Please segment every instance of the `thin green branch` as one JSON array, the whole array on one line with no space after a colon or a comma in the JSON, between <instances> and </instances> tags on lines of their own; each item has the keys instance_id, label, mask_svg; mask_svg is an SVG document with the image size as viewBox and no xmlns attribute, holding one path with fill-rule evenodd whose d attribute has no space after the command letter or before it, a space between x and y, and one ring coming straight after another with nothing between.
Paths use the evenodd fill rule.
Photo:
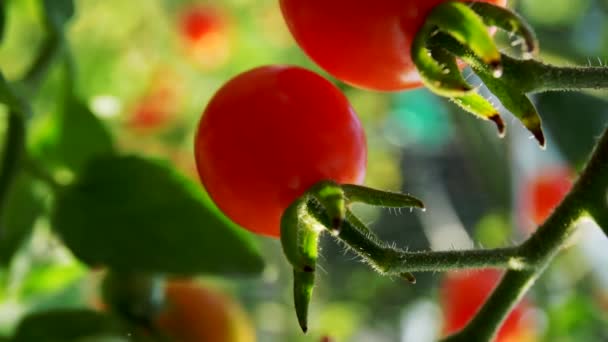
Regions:
<instances>
[{"instance_id":1,"label":"thin green branch","mask_svg":"<svg viewBox=\"0 0 608 342\"><path fill-rule=\"evenodd\" d=\"M568 67L551 65L534 59L519 59L511 57L503 53L501 59L503 66L503 73L500 79L509 84L522 93L530 93L548 91L567 91L587 89L603 89L608 88L608 67L596 66L584 66ZM461 58L475 70L489 75L493 74L493 69L469 49L451 37L445 34L438 34L429 41L430 45L444 48L456 56Z\"/></svg>"},{"instance_id":2,"label":"thin green branch","mask_svg":"<svg viewBox=\"0 0 608 342\"><path fill-rule=\"evenodd\" d=\"M408 252L388 245L380 240L373 234L365 230L359 229L349 220L345 220L337 237L379 272L389 275L399 275L405 272L443 271L457 269L498 268L519 270L536 267L535 261L524 257L518 247L491 249L457 250L449 251L422 251ZM324 225L330 223L326 215L321 208L309 205L308 210Z\"/></svg>"},{"instance_id":3,"label":"thin green branch","mask_svg":"<svg viewBox=\"0 0 608 342\"><path fill-rule=\"evenodd\" d=\"M61 54L63 47L63 38L55 33L50 33L46 38L41 47L39 53L29 69L23 77L22 80L28 92L35 93L42 81L46 76L50 67L56 59Z\"/></svg>"},{"instance_id":4,"label":"thin green branch","mask_svg":"<svg viewBox=\"0 0 608 342\"><path fill-rule=\"evenodd\" d=\"M8 116L8 122L5 142L2 157L2 163L0 166L0 211L4 207L5 201L9 193L12 182L20 167L20 160L24 150L25 134L25 123L22 115L14 111L9 111Z\"/></svg>"},{"instance_id":5,"label":"thin green branch","mask_svg":"<svg viewBox=\"0 0 608 342\"><path fill-rule=\"evenodd\" d=\"M535 86L528 91L532 92L555 91L566 91L586 89L603 89L608 88L608 67L597 66L577 67L563 67L546 64L538 61L534 61L533 67L528 66L528 69L532 68L534 73Z\"/></svg>"},{"instance_id":6,"label":"thin green branch","mask_svg":"<svg viewBox=\"0 0 608 342\"><path fill-rule=\"evenodd\" d=\"M521 271L508 271L501 282L478 313L464 329L458 333L449 337L444 341L489 341L496 334L498 329L509 313L565 244L575 231L576 221L588 214L591 209L607 214L608 210L605 197L608 190L608 127L598 143L590 160L587 164L573 188L547 220L538 229L521 247L521 253L531 259L538 260L537 268L531 270ZM605 233L607 226L603 226Z\"/></svg>"},{"instance_id":7,"label":"thin green branch","mask_svg":"<svg viewBox=\"0 0 608 342\"><path fill-rule=\"evenodd\" d=\"M501 323L503 322L508 314L516 305L526 292L533 284L540 272L533 270L517 271L511 270L506 273L498 286L489 297L485 304L477 313L465 328L458 333L450 336L442 341L449 342L491 341Z\"/></svg>"}]
</instances>

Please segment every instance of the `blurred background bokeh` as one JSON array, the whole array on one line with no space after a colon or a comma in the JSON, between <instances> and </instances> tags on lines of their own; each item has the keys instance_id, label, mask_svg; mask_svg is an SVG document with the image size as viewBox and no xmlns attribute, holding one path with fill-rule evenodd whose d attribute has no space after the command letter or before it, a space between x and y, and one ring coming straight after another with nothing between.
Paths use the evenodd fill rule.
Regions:
<instances>
[{"instance_id":1,"label":"blurred background bokeh","mask_svg":"<svg viewBox=\"0 0 608 342\"><path fill-rule=\"evenodd\" d=\"M377 188L412 193L426 201L427 212L394 211L356 206L357 211L383 239L412 250L507 246L524 240L567 190L608 120L608 94L604 92L538 94L535 98L548 136L548 150L542 151L515 119L507 119L508 133L504 139L498 138L493 126L461 111L457 106L422 89L399 93L383 93L364 91L336 82L348 97L365 125L369 149L369 163L366 184ZM77 92L89 109L109 127L121 152L165 158L182 173L196 179L192 148L195 128L207 101L222 84L238 73L262 64L298 64L331 78L311 62L295 44L285 26L276 0L78 0L68 35L77 68ZM417 285L379 276L329 237L324 238L317 286L311 309L309 335L300 332L292 305L291 272L277 240L256 236L264 252L266 269L258 278L203 277L239 301L252 322L258 341L432 341L446 331L451 316L445 314L451 298L460 298L478 290L479 282L457 286L443 274L417 274ZM520 319L525 321L526 336L510 341L608 341L608 240L591 222L585 222L575 241L544 274L527 297ZM0 334L9 335L19 320L28 313L55 307L99 307L98 275L77 260L48 229L48 217L36 217L34 234L21 245L13 258L0 267ZM603 65L608 63L608 0L510 0L510 6L526 17L538 33L543 60L561 65ZM45 34L37 0L7 1L7 28L0 49L0 66L7 79L18 79L33 60ZM63 68L54 67L33 102L37 115L31 122L30 149L44 155L43 139L49 116L58 108L56 98L64 80Z\"/></svg>"}]
</instances>

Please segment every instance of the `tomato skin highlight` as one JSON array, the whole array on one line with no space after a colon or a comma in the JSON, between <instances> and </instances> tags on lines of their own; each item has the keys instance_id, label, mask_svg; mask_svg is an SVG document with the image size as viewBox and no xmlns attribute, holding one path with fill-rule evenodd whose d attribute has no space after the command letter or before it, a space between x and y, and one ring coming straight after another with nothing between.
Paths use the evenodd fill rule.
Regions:
<instances>
[{"instance_id":1,"label":"tomato skin highlight","mask_svg":"<svg viewBox=\"0 0 608 342\"><path fill-rule=\"evenodd\" d=\"M394 91L414 88L423 86L410 56L410 47L415 35L423 24L425 18L435 6L448 0L280 0L281 9L288 27L297 42L310 58L329 73L348 84L365 89L385 91ZM506 6L506 0L482 0L486 2L502 6Z\"/></svg>"},{"instance_id":2,"label":"tomato skin highlight","mask_svg":"<svg viewBox=\"0 0 608 342\"><path fill-rule=\"evenodd\" d=\"M322 180L332 180L338 183L362 183L365 174L367 154L364 131L354 111L343 94L331 83L315 73L299 67L289 66L264 66L242 73L228 82L214 95L203 114L195 140L195 157L200 178L210 196L222 211L236 223L253 232L273 237L280 237L280 217L287 207L313 185Z\"/></svg>"},{"instance_id":3,"label":"tomato skin highlight","mask_svg":"<svg viewBox=\"0 0 608 342\"><path fill-rule=\"evenodd\" d=\"M494 269L482 269L484 270L450 272L445 275L441 285L440 300L444 318L444 334L448 335L456 332L463 328L477 312L499 282L502 273ZM533 321L523 319L524 313L533 306L524 298L509 315L499 330L495 342L527 342L535 340Z\"/></svg>"}]
</instances>

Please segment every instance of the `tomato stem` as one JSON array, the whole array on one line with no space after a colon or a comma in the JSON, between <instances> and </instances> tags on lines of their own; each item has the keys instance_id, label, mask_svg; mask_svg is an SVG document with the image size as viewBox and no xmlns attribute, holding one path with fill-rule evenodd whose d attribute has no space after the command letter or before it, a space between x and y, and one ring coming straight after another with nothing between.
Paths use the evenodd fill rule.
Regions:
<instances>
[{"instance_id":1,"label":"tomato stem","mask_svg":"<svg viewBox=\"0 0 608 342\"><path fill-rule=\"evenodd\" d=\"M608 192L608 135L608 127L604 132L591 157L574 186L551 215L536 231L531 237L520 246L521 251L528 259L535 260L536 267L528 270L509 270L505 275L500 283L477 314L463 330L445 339L446 342L463 341L489 341L495 336L501 324L522 297L576 231L576 222L583 217L592 216L608 236L608 201L606 197Z\"/></svg>"},{"instance_id":2,"label":"tomato stem","mask_svg":"<svg viewBox=\"0 0 608 342\"><path fill-rule=\"evenodd\" d=\"M518 247L511 247L494 249L439 251L421 251L409 252L390 246L379 239L373 234L358 228L346 219L337 237L375 269L385 275L398 276L405 272L443 271L457 269L471 269L491 267L496 268L509 268L514 269L535 268L534 261L526 258ZM313 211L313 215L323 223L326 223L326 218L322 212L312 207L308 207Z\"/></svg>"},{"instance_id":3,"label":"tomato stem","mask_svg":"<svg viewBox=\"0 0 608 342\"><path fill-rule=\"evenodd\" d=\"M64 47L63 41L63 37L55 33L51 32L45 39L39 53L29 69L22 78L22 81L28 92L33 93L37 90L41 82L45 77L50 67L59 55L61 54Z\"/></svg>"},{"instance_id":4,"label":"tomato stem","mask_svg":"<svg viewBox=\"0 0 608 342\"><path fill-rule=\"evenodd\" d=\"M25 148L25 124L22 115L14 111L9 111L8 115L7 132L2 155L2 160L0 168L0 211L3 209L13 181L20 168L21 161L23 152Z\"/></svg>"},{"instance_id":5,"label":"tomato stem","mask_svg":"<svg viewBox=\"0 0 608 342\"><path fill-rule=\"evenodd\" d=\"M590 159L573 188L556 209L529 239L519 246L490 249L439 251L403 251L380 240L348 207L339 231L334 230L332 218L326 209L309 192L292 204L283 216L281 238L286 255L294 267L294 293L298 318L303 330L307 330L307 311L312 292L317 255L319 226L323 227L369 264L374 269L384 275L401 277L414 284L415 278L410 272L441 271L460 269L498 268L508 270L503 279L481 310L466 328L452 336L448 337L446 341L490 340L508 314L574 233L577 227L576 222L583 217L593 217L608 236L608 137L607 128ZM356 185L341 185L348 204L355 201L375 205L423 207L423 203L411 196L380 191ZM323 188L322 184L311 188L313 192Z\"/></svg>"}]
</instances>

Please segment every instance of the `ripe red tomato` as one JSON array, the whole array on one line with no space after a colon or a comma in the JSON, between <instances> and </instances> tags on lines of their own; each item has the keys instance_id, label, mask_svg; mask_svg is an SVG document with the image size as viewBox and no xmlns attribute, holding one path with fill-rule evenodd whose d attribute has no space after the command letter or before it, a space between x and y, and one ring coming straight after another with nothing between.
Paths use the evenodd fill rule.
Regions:
<instances>
[{"instance_id":1,"label":"ripe red tomato","mask_svg":"<svg viewBox=\"0 0 608 342\"><path fill-rule=\"evenodd\" d=\"M572 187L573 173L569 168L561 167L553 167L539 171L532 179L528 180L524 186L522 203L524 207L523 212L527 215L526 219L531 219L535 225L541 225L544 221L561 201Z\"/></svg>"},{"instance_id":2,"label":"ripe red tomato","mask_svg":"<svg viewBox=\"0 0 608 342\"><path fill-rule=\"evenodd\" d=\"M194 7L185 9L181 15L180 20L180 28L184 37L192 41L196 41L202 38L206 35L221 28L223 24L223 22L217 10L212 8Z\"/></svg>"},{"instance_id":3,"label":"ripe red tomato","mask_svg":"<svg viewBox=\"0 0 608 342\"><path fill-rule=\"evenodd\" d=\"M364 132L358 119L345 96L331 83L313 72L295 66L264 66L242 73L223 86L210 101L201 119L195 141L195 157L200 177L210 196L222 211L235 222L253 232L275 237L279 236L280 217L285 209L315 183L322 180L333 180L339 183L361 183L364 177L366 165L366 144Z\"/></svg>"},{"instance_id":4,"label":"ripe red tomato","mask_svg":"<svg viewBox=\"0 0 608 342\"><path fill-rule=\"evenodd\" d=\"M147 88L139 99L129 108L128 117L125 123L127 128L134 133L150 133L169 126L174 123L179 116L177 110L181 104L180 97L181 90L180 84L182 83L179 77L172 69L165 67L161 67L152 74Z\"/></svg>"},{"instance_id":5,"label":"ripe red tomato","mask_svg":"<svg viewBox=\"0 0 608 342\"><path fill-rule=\"evenodd\" d=\"M187 52L194 61L200 66L207 69L218 67L228 60L230 53L230 40L228 30L228 23L224 14L217 8L205 6L184 7L179 18L179 30L184 41Z\"/></svg>"},{"instance_id":6,"label":"ripe red tomato","mask_svg":"<svg viewBox=\"0 0 608 342\"><path fill-rule=\"evenodd\" d=\"M162 127L169 122L174 113L172 91L167 88L160 88L147 95L140 99L133 109L131 115L126 123L129 128L135 131L141 132L145 132L157 129Z\"/></svg>"},{"instance_id":7,"label":"ripe red tomato","mask_svg":"<svg viewBox=\"0 0 608 342\"><path fill-rule=\"evenodd\" d=\"M418 30L423 24L426 17L433 7L448 0L280 0L281 7L286 22L296 41L315 62L335 77L352 85L367 89L389 91L407 89L421 86L422 84L410 56L410 46ZM483 0L482 1L504 6L507 0Z\"/></svg>"},{"instance_id":8,"label":"ripe red tomato","mask_svg":"<svg viewBox=\"0 0 608 342\"><path fill-rule=\"evenodd\" d=\"M208 286L204 286L191 281L172 281L167 284L165 295L167 304L165 308L160 314L156 321L161 331L177 341L184 342L255 342L255 332L249 319L245 312L235 300L223 293Z\"/></svg>"},{"instance_id":9,"label":"ripe red tomato","mask_svg":"<svg viewBox=\"0 0 608 342\"><path fill-rule=\"evenodd\" d=\"M450 334L456 332L464 327L485 301L500 280L501 272L493 269L483 269L485 270L452 272L446 274L441 285L440 300L444 318L444 334ZM523 299L510 314L499 330L496 342L525 342L534 340L534 327L530 320L522 319L525 313L531 306L527 301Z\"/></svg>"}]
</instances>

